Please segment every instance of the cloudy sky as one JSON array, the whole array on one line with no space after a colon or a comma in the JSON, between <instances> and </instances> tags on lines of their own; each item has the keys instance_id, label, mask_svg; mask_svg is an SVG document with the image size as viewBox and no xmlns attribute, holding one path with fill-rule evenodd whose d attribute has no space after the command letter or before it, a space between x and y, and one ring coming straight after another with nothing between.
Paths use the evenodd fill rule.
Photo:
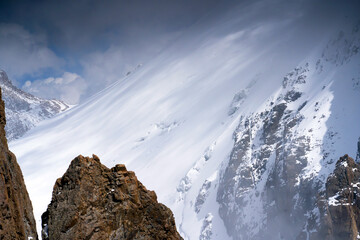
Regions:
<instances>
[{"instance_id":1,"label":"cloudy sky","mask_svg":"<svg viewBox=\"0 0 360 240\"><path fill-rule=\"evenodd\" d=\"M168 1L164 0L148 1L99 1L85 0L73 1L69 0L61 1L5 1L0 1L0 68L6 71L14 84L34 94L49 98L59 98L73 104L82 100L123 76L141 63L145 62L173 40L179 36L183 30L194 24L210 12L226 8L220 1Z\"/></svg>"},{"instance_id":2,"label":"cloudy sky","mask_svg":"<svg viewBox=\"0 0 360 240\"><path fill-rule=\"evenodd\" d=\"M173 41L180 37L183 31L201 22L203 28L207 28L206 24L211 24L211 20L225 13L235 5L235 1L207 0L176 0L172 1L164 0L144 1L134 0L118 0L96 1L92 0L32 1L18 1L2 0L0 4L0 68L6 71L14 84L23 89L36 95L48 98L57 98L72 104L78 103L117 80L133 69L139 64L144 64ZM274 0L274 9L280 13L281 0ZM324 14L318 3L314 15ZM249 4L250 0L243 0L240 4ZM301 0L296 3L301 4L306 1ZM260 17L266 12L259 12ZM241 1L236 1L237 6Z\"/></svg>"}]
</instances>

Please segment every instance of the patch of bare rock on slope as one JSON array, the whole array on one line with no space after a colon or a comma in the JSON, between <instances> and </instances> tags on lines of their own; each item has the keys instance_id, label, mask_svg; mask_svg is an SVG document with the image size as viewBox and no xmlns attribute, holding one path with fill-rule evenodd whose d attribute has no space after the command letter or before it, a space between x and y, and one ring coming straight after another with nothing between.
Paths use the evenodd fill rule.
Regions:
<instances>
[{"instance_id":1,"label":"patch of bare rock on slope","mask_svg":"<svg viewBox=\"0 0 360 240\"><path fill-rule=\"evenodd\" d=\"M360 238L359 232L360 228L360 164L355 162L352 158L347 155L345 155L338 160L334 171L328 178L326 184L325 199L320 200L324 206L320 208L322 217L322 225L316 239L326 239L337 240L348 239L355 240Z\"/></svg>"},{"instance_id":2,"label":"patch of bare rock on slope","mask_svg":"<svg viewBox=\"0 0 360 240\"><path fill-rule=\"evenodd\" d=\"M21 170L13 153L9 151L7 141L5 134L5 128L6 120L5 116L4 103L1 98L1 90L0 93L0 240L20 240L24 239L29 240L33 240L37 239L36 227L33 212L32 205L26 188Z\"/></svg>"},{"instance_id":3,"label":"patch of bare rock on slope","mask_svg":"<svg viewBox=\"0 0 360 240\"><path fill-rule=\"evenodd\" d=\"M56 181L53 191L52 198L47 210L42 216L42 235L43 239L55 240L76 239L87 239L91 240L100 239L182 239L176 229L175 221L171 210L164 205L157 202L157 197L155 192L147 190L138 180L133 171L127 171L124 165L119 164L110 169L100 163L99 158L93 154L92 158L80 156L73 160L65 174Z\"/></svg>"}]
</instances>

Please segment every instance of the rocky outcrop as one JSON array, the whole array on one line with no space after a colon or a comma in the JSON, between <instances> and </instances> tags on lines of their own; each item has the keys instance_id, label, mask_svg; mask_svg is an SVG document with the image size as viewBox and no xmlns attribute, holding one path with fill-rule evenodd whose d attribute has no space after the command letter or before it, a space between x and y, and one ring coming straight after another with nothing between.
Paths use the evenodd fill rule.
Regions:
<instances>
[{"instance_id":1,"label":"rocky outcrop","mask_svg":"<svg viewBox=\"0 0 360 240\"><path fill-rule=\"evenodd\" d=\"M28 195L21 170L17 162L15 155L9 151L5 134L5 125L6 123L4 107L4 102L0 100L0 240L20 240L24 239L28 240L33 239L37 239L37 236L35 222L33 214L32 205ZM0 93L0 97L1 99L1 91Z\"/></svg>"},{"instance_id":2,"label":"rocky outcrop","mask_svg":"<svg viewBox=\"0 0 360 240\"><path fill-rule=\"evenodd\" d=\"M68 169L64 175L56 181L53 191L52 199L47 210L42 216L42 231L43 239L57 240L68 239L182 239L176 229L173 215L170 209L163 205L157 202L157 197L155 192L147 190L137 179L134 172L126 170L125 166L120 164L110 169L100 163L99 158L93 154L93 158L79 156L72 161Z\"/></svg>"},{"instance_id":3,"label":"rocky outcrop","mask_svg":"<svg viewBox=\"0 0 360 240\"><path fill-rule=\"evenodd\" d=\"M340 240L345 239L354 240L359 239L360 221L360 164L355 163L353 159L346 154L337 161L335 170L328 178L326 184L325 199L320 200L323 205L321 213L322 217L322 221L320 228L319 235L315 234L314 235L313 239L319 239Z\"/></svg>"},{"instance_id":4,"label":"rocky outcrop","mask_svg":"<svg viewBox=\"0 0 360 240\"><path fill-rule=\"evenodd\" d=\"M308 138L297 134L298 129L304 117L298 105L303 107L307 104L302 97L301 87L306 83L309 65L305 63L305 66L296 68L284 77L282 90L277 97L268 103L266 110L259 113L255 113L246 118L241 118L240 123L234 134L234 146L227 166L222 173L217 194L217 200L220 206L219 213L225 224L229 235L234 239L274 239L294 239L303 228L307 218L306 213L312 210L317 199L315 190L310 182L300 181L300 175L308 162L305 154L309 149L311 143Z\"/></svg>"},{"instance_id":5,"label":"rocky outcrop","mask_svg":"<svg viewBox=\"0 0 360 240\"><path fill-rule=\"evenodd\" d=\"M329 129L322 139L316 139L321 135L315 132L324 127L328 116L326 106L328 99L322 98L312 103L307 100L305 88L310 70L306 63L304 67L298 67L284 77L282 88L279 93L267 102L265 111L252 113L249 117L241 118L240 123L234 134L234 145L228 164L221 174L217 196L217 200L219 204L219 215L223 219L229 235L234 239L266 239L270 240L285 239L310 240L331 239L355 239L358 235L358 221L357 217L360 203L357 203L358 185L360 178L359 166L352 159L345 156L336 164L337 157L330 149L337 134L333 129ZM317 148L321 155L315 152ZM339 197L344 200L338 202ZM309 111L313 114L310 118Z\"/></svg>"},{"instance_id":6,"label":"rocky outcrop","mask_svg":"<svg viewBox=\"0 0 360 240\"><path fill-rule=\"evenodd\" d=\"M23 91L14 86L4 71L0 70L0 86L2 91L3 99L5 103L5 108L7 119L7 124L5 128L7 137L9 141L19 138L25 134L28 131L34 127L41 121L45 119L50 118L61 112L66 110L70 107L63 102L58 100L49 100L40 98Z\"/></svg>"},{"instance_id":7,"label":"rocky outcrop","mask_svg":"<svg viewBox=\"0 0 360 240\"><path fill-rule=\"evenodd\" d=\"M336 163L342 148L348 145L350 151L355 151L356 142L348 142L354 137L343 119L357 119L338 112L344 105L348 104L345 89L353 87L353 91L358 91L358 73L355 74L348 87L340 88L343 84L333 85L335 77L326 74L336 67L342 66L350 72L352 68L351 61L358 61L360 30L359 25L347 33L341 33L335 41L330 41L317 61L311 61L295 68L283 78L282 85L259 107L250 102L253 95L248 94L249 98L237 105L237 109L242 109L238 115L239 124L234 133L234 144L228 161L223 163L222 168L219 172L219 182L217 192L217 201L219 205L219 215L223 221L229 236L238 240L250 239L254 240L303 239L354 239L359 236L357 224L357 185L358 179L356 175L357 167L345 174L345 167ZM346 204L338 203L336 192L344 196ZM360 162L360 140L357 144L356 162ZM343 181L339 181L341 171ZM329 175L338 177L328 179ZM328 205L335 201L336 205ZM234 99L241 99L236 95ZM341 220L345 223L340 226ZM355 183L350 177L356 179Z\"/></svg>"}]
</instances>

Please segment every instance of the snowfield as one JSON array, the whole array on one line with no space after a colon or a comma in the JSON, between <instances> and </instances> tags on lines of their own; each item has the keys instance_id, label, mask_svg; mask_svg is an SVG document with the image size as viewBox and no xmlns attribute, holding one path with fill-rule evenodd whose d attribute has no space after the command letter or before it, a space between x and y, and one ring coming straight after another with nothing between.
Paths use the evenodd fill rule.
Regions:
<instances>
[{"instance_id":1,"label":"snowfield","mask_svg":"<svg viewBox=\"0 0 360 240\"><path fill-rule=\"evenodd\" d=\"M144 63L138 69L92 97L85 102L49 120L43 122L20 139L10 142L10 148L18 158L33 205L38 227L41 228L40 217L50 202L52 190L55 180L63 175L72 159L80 154L85 156L98 155L104 164L110 167L123 162L129 170L133 170L144 185L157 193L159 201L170 207L174 213L179 232L186 239L230 239L219 213L219 204L216 199L220 177L228 163L234 144L234 134L240 122L253 114L262 112L268 108L271 101L275 102L282 92L284 77L298 67L308 65L307 82L298 88L303 94L301 99L308 102L301 111L305 117L296 133L310 138L317 143L308 153L308 164L301 177L307 178L316 176L323 179L333 170L334 164L322 161L325 151L329 159L336 159L346 153L355 157L357 142L360 135L360 109L357 105L360 101L360 58L358 52L348 52L355 46L360 46L359 32L353 32L353 20L340 14L336 17L308 23L309 13L305 9L299 11L298 6L290 6L282 13L269 12L261 17L257 16L268 8L265 2L235 7L221 18L216 19L206 30L200 30L201 22L193 26L151 61ZM250 219L262 219L261 209L252 204ZM288 105L290 109L298 109L304 101ZM344 47L344 39L352 40L353 45ZM344 38L338 38L339 31L344 31ZM330 139L326 137L330 130L334 133Z\"/></svg>"}]
</instances>

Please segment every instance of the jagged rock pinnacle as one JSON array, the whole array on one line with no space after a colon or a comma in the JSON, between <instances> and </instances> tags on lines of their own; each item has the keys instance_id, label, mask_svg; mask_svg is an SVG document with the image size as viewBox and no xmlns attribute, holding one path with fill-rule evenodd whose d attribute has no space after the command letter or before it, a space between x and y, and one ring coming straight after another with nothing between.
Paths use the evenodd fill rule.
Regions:
<instances>
[{"instance_id":1,"label":"jagged rock pinnacle","mask_svg":"<svg viewBox=\"0 0 360 240\"><path fill-rule=\"evenodd\" d=\"M52 200L48 207L47 211L42 215L42 231L43 239L57 240L68 239L182 239L176 230L174 218L171 210L162 204L158 203L155 192L147 190L137 179L134 172L128 171L124 165L119 164L110 169L100 163L99 158L94 154L92 158L79 156L73 160L65 174L56 181L53 191Z\"/></svg>"}]
</instances>

